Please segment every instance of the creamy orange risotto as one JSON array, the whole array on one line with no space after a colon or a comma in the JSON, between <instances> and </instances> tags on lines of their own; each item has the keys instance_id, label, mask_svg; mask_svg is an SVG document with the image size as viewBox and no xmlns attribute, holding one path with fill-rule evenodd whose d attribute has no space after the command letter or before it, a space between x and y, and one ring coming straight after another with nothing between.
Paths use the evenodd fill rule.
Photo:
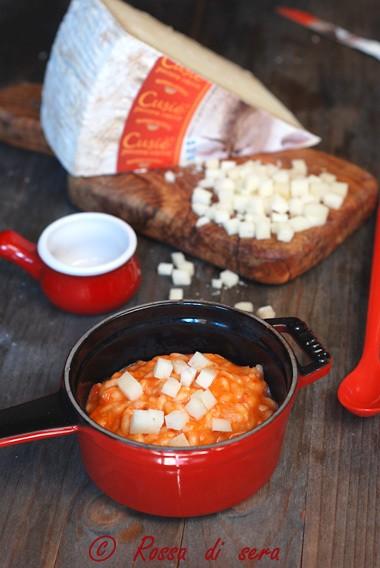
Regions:
<instances>
[{"instance_id":1,"label":"creamy orange risotto","mask_svg":"<svg viewBox=\"0 0 380 568\"><path fill-rule=\"evenodd\" d=\"M276 402L272 399L260 365L253 367L235 365L220 355L196 353L191 355L173 354L154 357L151 361L138 361L113 374L111 378L93 386L89 394L86 409L90 417L102 427L129 439L149 444L180 446L193 446L211 444L232 438L253 428L271 416L277 408Z\"/></svg>"}]
</instances>

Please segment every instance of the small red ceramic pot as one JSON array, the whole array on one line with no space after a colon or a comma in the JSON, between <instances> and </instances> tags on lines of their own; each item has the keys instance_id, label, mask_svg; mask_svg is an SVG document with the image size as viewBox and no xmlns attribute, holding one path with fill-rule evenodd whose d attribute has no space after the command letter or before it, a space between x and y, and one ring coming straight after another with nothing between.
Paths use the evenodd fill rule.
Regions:
<instances>
[{"instance_id":1,"label":"small red ceramic pot","mask_svg":"<svg viewBox=\"0 0 380 568\"><path fill-rule=\"evenodd\" d=\"M280 318L266 321L229 307L207 302L184 301L180 302L159 302L133 308L107 318L84 335L71 350L65 365L63 384L58 393L20 406L0 411L0 446L77 432L84 464L89 475L99 488L113 499L136 510L156 515L181 517L204 515L225 509L249 497L268 481L277 464L290 411L300 388L327 374L331 366L330 357L302 321L295 318ZM89 418L84 409L89 391L93 383L101 381L124 366L139 359L148 360L158 354L168 354L172 352L192 353L196 351L218 353L240 365L262 364L272 395L279 405L278 410L266 421L253 430L221 443L205 446L178 448L149 445L134 442L107 431ZM289 334L310 357L311 361L307 366L300 366L291 347L283 337L282 333Z\"/></svg>"},{"instance_id":2,"label":"small red ceramic pot","mask_svg":"<svg viewBox=\"0 0 380 568\"><path fill-rule=\"evenodd\" d=\"M63 310L79 314L96 314L111 311L121 306L134 294L140 284L141 272L135 253L137 243L136 234L130 226L119 218L107 214L90 212L74 214L61 218L45 228L38 241L37 246L13 231L8 230L0 232L0 256L20 266L40 282L42 289L51 302Z\"/></svg>"}]
</instances>

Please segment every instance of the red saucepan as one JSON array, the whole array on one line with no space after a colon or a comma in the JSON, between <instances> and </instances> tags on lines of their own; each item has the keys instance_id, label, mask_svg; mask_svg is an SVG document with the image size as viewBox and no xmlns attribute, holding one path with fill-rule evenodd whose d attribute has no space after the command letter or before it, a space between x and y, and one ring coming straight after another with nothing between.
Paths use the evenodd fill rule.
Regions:
<instances>
[{"instance_id":1,"label":"red saucepan","mask_svg":"<svg viewBox=\"0 0 380 568\"><path fill-rule=\"evenodd\" d=\"M115 500L139 511L164 516L196 516L223 510L247 498L268 481L278 462L288 417L299 389L327 374L331 366L330 357L302 321L295 318L279 318L265 321L224 305L206 302L185 301L153 303L133 308L109 317L86 333L74 346L66 361L62 386L57 393L19 406L0 411L0 445L4 446L77 432L84 464L89 475L101 490ZM262 364L272 395L280 406L272 417L253 430L227 441L207 446L176 448L141 444L123 438L104 429L89 418L84 409L91 385L108 377L117 370L139 359L148 360L156 355L174 352L191 353L196 351L218 353L240 365ZM282 333L289 334L309 356L311 362L305 366L300 365Z\"/></svg>"}]
</instances>

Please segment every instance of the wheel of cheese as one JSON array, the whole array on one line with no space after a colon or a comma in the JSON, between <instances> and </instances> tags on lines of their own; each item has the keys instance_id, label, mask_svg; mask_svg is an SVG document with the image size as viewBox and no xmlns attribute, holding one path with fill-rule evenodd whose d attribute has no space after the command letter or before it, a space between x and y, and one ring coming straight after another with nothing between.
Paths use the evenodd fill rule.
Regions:
<instances>
[{"instance_id":1,"label":"wheel of cheese","mask_svg":"<svg viewBox=\"0 0 380 568\"><path fill-rule=\"evenodd\" d=\"M305 131L291 113L251 74L145 14L118 0L73 0L58 31L48 64L43 88L41 118L43 129L47 140L61 162L72 175L89 176L114 173L145 168L167 167L187 164L200 157L252 154L259 151L271 151L312 145L320 141L317 137Z\"/></svg>"}]
</instances>

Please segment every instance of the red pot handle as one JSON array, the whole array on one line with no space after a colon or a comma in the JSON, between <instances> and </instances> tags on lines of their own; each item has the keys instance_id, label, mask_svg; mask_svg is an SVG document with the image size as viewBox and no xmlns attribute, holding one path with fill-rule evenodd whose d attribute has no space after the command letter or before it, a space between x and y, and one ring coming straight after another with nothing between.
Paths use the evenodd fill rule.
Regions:
<instances>
[{"instance_id":1,"label":"red pot handle","mask_svg":"<svg viewBox=\"0 0 380 568\"><path fill-rule=\"evenodd\" d=\"M77 430L79 421L78 417L71 406L66 394L62 389L58 392L23 404L0 410L0 447L24 443L30 441L54 437L71 434Z\"/></svg>"},{"instance_id":2,"label":"red pot handle","mask_svg":"<svg viewBox=\"0 0 380 568\"><path fill-rule=\"evenodd\" d=\"M19 234L11 230L0 231L0 257L18 265L29 273L33 278L38 279L40 278L41 271L43 264L38 254L36 245L23 237Z\"/></svg>"},{"instance_id":3,"label":"red pot handle","mask_svg":"<svg viewBox=\"0 0 380 568\"><path fill-rule=\"evenodd\" d=\"M298 368L300 376L299 381L300 388L310 384L326 375L330 371L332 364L332 359L330 355L321 344L304 322L298 318L294 317L279 318L267 319L266 321L282 334L289 334L297 344L310 358L310 363L302 366L297 359Z\"/></svg>"}]
</instances>

